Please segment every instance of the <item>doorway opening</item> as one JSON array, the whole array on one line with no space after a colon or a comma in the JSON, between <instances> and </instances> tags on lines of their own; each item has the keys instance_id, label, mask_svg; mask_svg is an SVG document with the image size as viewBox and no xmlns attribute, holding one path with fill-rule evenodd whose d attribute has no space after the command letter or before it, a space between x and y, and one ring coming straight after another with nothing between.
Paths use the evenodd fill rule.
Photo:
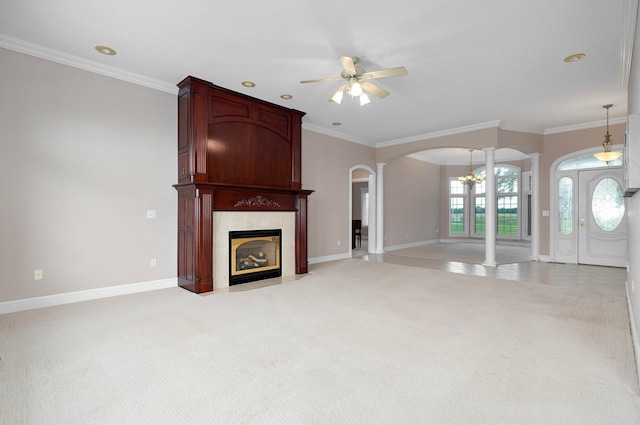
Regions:
<instances>
[{"instance_id":1,"label":"doorway opening","mask_svg":"<svg viewBox=\"0 0 640 425\"><path fill-rule=\"evenodd\" d=\"M370 167L361 164L353 167L349 170L350 175L349 182L349 222L350 240L349 249L350 257L356 257L370 253L374 253L376 242L376 176L374 171Z\"/></svg>"}]
</instances>

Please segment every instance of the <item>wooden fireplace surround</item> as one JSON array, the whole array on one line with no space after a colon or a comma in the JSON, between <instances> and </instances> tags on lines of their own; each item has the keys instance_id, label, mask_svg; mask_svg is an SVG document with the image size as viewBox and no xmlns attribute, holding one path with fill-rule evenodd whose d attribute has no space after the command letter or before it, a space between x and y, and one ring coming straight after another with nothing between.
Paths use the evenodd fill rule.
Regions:
<instances>
[{"instance_id":1,"label":"wooden fireplace surround","mask_svg":"<svg viewBox=\"0 0 640 425\"><path fill-rule=\"evenodd\" d=\"M301 189L301 124L303 113L222 88L205 81L189 76L178 84L178 183L174 185L178 193L178 285L196 293L211 292L216 286L213 276L213 215L215 211L295 211L295 270L296 274L307 273L307 197L314 191Z\"/></svg>"}]
</instances>

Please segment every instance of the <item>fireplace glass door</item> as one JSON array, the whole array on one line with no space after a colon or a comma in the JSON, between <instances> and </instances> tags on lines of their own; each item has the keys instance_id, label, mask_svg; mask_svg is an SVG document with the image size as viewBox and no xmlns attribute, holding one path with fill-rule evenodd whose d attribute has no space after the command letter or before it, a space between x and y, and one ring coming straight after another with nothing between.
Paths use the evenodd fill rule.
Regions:
<instances>
[{"instance_id":1,"label":"fireplace glass door","mask_svg":"<svg viewBox=\"0 0 640 425\"><path fill-rule=\"evenodd\" d=\"M281 259L281 229L269 229L267 230L237 231L229 232L230 265L229 284L232 285L270 278L282 276Z\"/></svg>"}]
</instances>

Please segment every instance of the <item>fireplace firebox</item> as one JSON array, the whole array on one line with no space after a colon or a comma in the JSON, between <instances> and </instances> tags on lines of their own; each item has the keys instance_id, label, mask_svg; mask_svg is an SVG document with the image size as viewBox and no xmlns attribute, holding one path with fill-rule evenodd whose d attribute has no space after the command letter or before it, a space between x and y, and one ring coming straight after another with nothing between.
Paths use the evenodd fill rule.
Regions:
<instances>
[{"instance_id":1,"label":"fireplace firebox","mask_svg":"<svg viewBox=\"0 0 640 425\"><path fill-rule=\"evenodd\" d=\"M282 229L263 229L257 230L229 231L229 285L233 285L282 276L281 254L282 248Z\"/></svg>"}]
</instances>

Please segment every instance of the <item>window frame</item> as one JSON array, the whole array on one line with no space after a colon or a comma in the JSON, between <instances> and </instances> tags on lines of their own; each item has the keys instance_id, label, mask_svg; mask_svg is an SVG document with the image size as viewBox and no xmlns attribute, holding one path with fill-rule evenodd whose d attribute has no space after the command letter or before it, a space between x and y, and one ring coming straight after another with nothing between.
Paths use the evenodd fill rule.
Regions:
<instances>
[{"instance_id":1,"label":"window frame","mask_svg":"<svg viewBox=\"0 0 640 425\"><path fill-rule=\"evenodd\" d=\"M476 204L479 198L485 198L484 204L486 209L486 178L481 183L477 183L471 190L466 185L462 185L463 189L463 194L452 194L451 182L459 180L455 177L449 177L449 202L448 207L449 211L448 224L450 237L463 237L483 239L487 236L484 232L478 233L477 228L478 224L476 218ZM496 208L496 237L501 240L522 240L522 225L524 218L523 210L526 197L522 194L523 181L523 173L521 167L511 164L494 164L496 204L497 205L499 197L516 197L515 203L517 210L515 234L502 234L498 233L498 208ZM451 199L454 197L459 197L464 199L464 212L463 216L464 232L460 233L451 233ZM517 178L517 183L514 191L510 192L498 192L498 180L510 177ZM486 176L486 168L483 166L471 171L476 175ZM511 174L503 174L499 171L504 168L517 171L517 173ZM485 230L486 228L486 215L485 217ZM478 191L479 186L482 190Z\"/></svg>"},{"instance_id":2,"label":"window frame","mask_svg":"<svg viewBox=\"0 0 640 425\"><path fill-rule=\"evenodd\" d=\"M450 177L448 187L448 227L448 237L468 237L469 234L468 229L469 228L468 224L468 187L461 184L457 177ZM452 199L462 199L462 206L463 210L462 217L462 221L463 231L461 232L452 233ZM463 189L462 193L452 193L452 183L459 183Z\"/></svg>"}]
</instances>

